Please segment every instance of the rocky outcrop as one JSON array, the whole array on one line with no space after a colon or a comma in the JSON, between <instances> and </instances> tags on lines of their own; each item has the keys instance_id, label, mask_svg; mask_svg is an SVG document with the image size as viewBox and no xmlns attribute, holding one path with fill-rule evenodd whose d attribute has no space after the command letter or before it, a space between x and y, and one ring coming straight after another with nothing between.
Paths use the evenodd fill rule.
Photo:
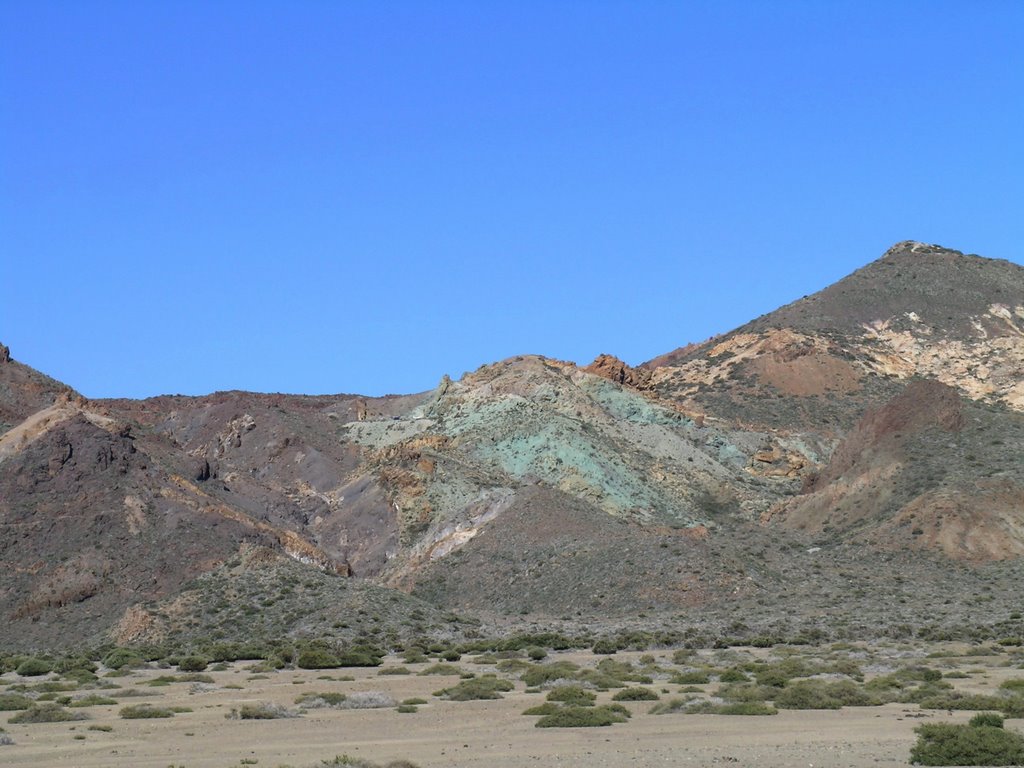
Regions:
<instances>
[{"instance_id":1,"label":"rocky outcrop","mask_svg":"<svg viewBox=\"0 0 1024 768\"><path fill-rule=\"evenodd\" d=\"M651 389L651 372L642 368L633 368L613 355L601 354L589 365L581 369L586 372L597 375L624 386L643 391Z\"/></svg>"}]
</instances>

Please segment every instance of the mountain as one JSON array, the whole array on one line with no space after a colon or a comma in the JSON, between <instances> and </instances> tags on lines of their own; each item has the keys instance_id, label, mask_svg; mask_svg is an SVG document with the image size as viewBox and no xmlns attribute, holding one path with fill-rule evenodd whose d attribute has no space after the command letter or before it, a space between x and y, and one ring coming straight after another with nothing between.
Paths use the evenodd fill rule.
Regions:
<instances>
[{"instance_id":1,"label":"mountain","mask_svg":"<svg viewBox=\"0 0 1024 768\"><path fill-rule=\"evenodd\" d=\"M508 626L675 626L688 622L720 631L871 633L890 625L957 627L1007 618L1024 560L1024 280L1022 267L909 241L836 284L730 332L634 367L605 354L586 367L533 355L493 363L423 394L379 398L222 392L207 396L91 401L2 354L0 363L0 557L13 574L0 587L0 611L9 627L0 645L25 647L114 640L191 642L189 638L331 633L373 638L478 632ZM965 600L937 610L936 601L990 590L993 583L1008 587L985 603Z\"/></svg>"}]
</instances>

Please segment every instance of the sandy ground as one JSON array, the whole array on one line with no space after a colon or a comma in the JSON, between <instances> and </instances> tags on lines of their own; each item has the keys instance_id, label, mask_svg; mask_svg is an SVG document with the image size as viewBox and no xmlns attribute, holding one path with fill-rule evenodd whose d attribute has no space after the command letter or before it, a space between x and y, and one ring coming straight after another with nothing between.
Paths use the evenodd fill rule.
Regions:
<instances>
[{"instance_id":1,"label":"sandy ground","mask_svg":"<svg viewBox=\"0 0 1024 768\"><path fill-rule=\"evenodd\" d=\"M432 692L459 682L457 677L379 675L376 669L330 671L331 676L352 675L353 681L328 681L311 671L283 671L255 681L240 662L226 671L212 672L217 688L193 693L188 682L150 689L144 681L175 670L146 670L115 682L155 695L122 699L117 705L86 708L90 720L73 723L18 725L5 723L14 712L0 713L0 721L16 744L0 747L0 765L7 767L150 768L224 768L243 764L263 766L314 766L341 753L381 762L407 758L423 768L462 766L469 768L523 768L535 766L621 766L718 765L827 768L906 766L915 726L922 722L965 722L972 713L918 712L916 706L899 704L832 711L783 711L774 716L650 715L651 702L628 703L635 716L628 722L604 728L540 729L522 711L543 701L543 694L525 693L522 683L499 701L453 702L433 698ZM386 691L398 700L419 696L431 702L410 715L392 709L352 710L315 709L293 719L246 721L226 719L225 715L243 703L267 701L294 707L295 696L308 691ZM168 719L126 720L117 716L121 706L145 702L160 706L187 706L194 710ZM994 669L985 682L972 684L988 689L1007 673ZM89 725L110 725L111 732L88 731ZM1008 721L1007 726L1024 731L1022 721ZM674 695L679 686L655 684L654 689L669 687ZM600 693L598 703L609 701L612 693ZM460 663L465 670L483 671L471 664ZM16 678L9 674L2 682L11 684Z\"/></svg>"}]
</instances>

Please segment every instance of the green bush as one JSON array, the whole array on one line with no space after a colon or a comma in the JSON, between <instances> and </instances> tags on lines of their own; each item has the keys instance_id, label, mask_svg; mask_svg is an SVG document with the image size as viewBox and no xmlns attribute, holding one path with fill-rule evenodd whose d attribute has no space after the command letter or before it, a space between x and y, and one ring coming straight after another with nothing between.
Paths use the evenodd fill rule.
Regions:
<instances>
[{"instance_id":1,"label":"green bush","mask_svg":"<svg viewBox=\"0 0 1024 768\"><path fill-rule=\"evenodd\" d=\"M527 650L527 654L530 659L534 661L540 661L548 656L547 652L545 649L538 646L533 646Z\"/></svg>"},{"instance_id":2,"label":"green bush","mask_svg":"<svg viewBox=\"0 0 1024 768\"><path fill-rule=\"evenodd\" d=\"M482 677L466 680L451 688L445 689L434 694L452 701L485 700L502 698L501 693L513 690L514 686L510 681L492 676L482 676Z\"/></svg>"},{"instance_id":3,"label":"green bush","mask_svg":"<svg viewBox=\"0 0 1024 768\"><path fill-rule=\"evenodd\" d=\"M678 698L679 697L660 702L654 705L650 710L650 714L656 715L669 714L684 711L695 701L694 697Z\"/></svg>"},{"instance_id":4,"label":"green bush","mask_svg":"<svg viewBox=\"0 0 1024 768\"><path fill-rule=\"evenodd\" d=\"M546 683L561 679L573 679L580 667L572 662L564 661L558 661L534 666L524 672L521 679L528 687L538 687Z\"/></svg>"},{"instance_id":5,"label":"green bush","mask_svg":"<svg viewBox=\"0 0 1024 768\"><path fill-rule=\"evenodd\" d=\"M617 653L618 649L618 644L611 639L603 638L595 642L592 647L592 653L599 655L611 655Z\"/></svg>"},{"instance_id":6,"label":"green bush","mask_svg":"<svg viewBox=\"0 0 1024 768\"><path fill-rule=\"evenodd\" d=\"M81 713L72 712L59 704L47 703L48 704L35 705L23 711L11 718L8 722L15 724L29 724L63 722L87 719L85 715Z\"/></svg>"},{"instance_id":7,"label":"green bush","mask_svg":"<svg viewBox=\"0 0 1024 768\"><path fill-rule=\"evenodd\" d=\"M332 669L341 666L339 658L333 653L327 650L319 648L309 648L301 650L296 658L296 666L303 669Z\"/></svg>"},{"instance_id":8,"label":"green bush","mask_svg":"<svg viewBox=\"0 0 1024 768\"><path fill-rule=\"evenodd\" d=\"M721 704L716 704L709 701L699 701L688 706L685 711L690 714L705 714L751 716L763 716L774 715L778 713L777 709L762 702L740 702Z\"/></svg>"},{"instance_id":9,"label":"green bush","mask_svg":"<svg viewBox=\"0 0 1024 768\"><path fill-rule=\"evenodd\" d=\"M295 699L295 704L311 709L314 708L337 707L343 703L347 698L345 694L336 692L305 692Z\"/></svg>"},{"instance_id":10,"label":"green bush","mask_svg":"<svg viewBox=\"0 0 1024 768\"><path fill-rule=\"evenodd\" d=\"M118 703L116 700L96 694L90 694L82 698L71 701L69 706L77 708L96 706L100 706L113 705Z\"/></svg>"},{"instance_id":11,"label":"green bush","mask_svg":"<svg viewBox=\"0 0 1024 768\"><path fill-rule=\"evenodd\" d=\"M155 707L147 704L122 707L118 715L124 719L150 719L169 718L174 716L174 710L167 708Z\"/></svg>"},{"instance_id":12,"label":"green bush","mask_svg":"<svg viewBox=\"0 0 1024 768\"><path fill-rule=\"evenodd\" d=\"M544 703L524 710L522 714L529 716L544 716L552 714L560 710L559 705L552 702L546 702Z\"/></svg>"},{"instance_id":13,"label":"green bush","mask_svg":"<svg viewBox=\"0 0 1024 768\"><path fill-rule=\"evenodd\" d=\"M708 672L704 670L687 670L689 671L678 672L673 675L670 682L680 685L695 685L706 684L710 682L710 676Z\"/></svg>"},{"instance_id":14,"label":"green bush","mask_svg":"<svg viewBox=\"0 0 1024 768\"><path fill-rule=\"evenodd\" d=\"M451 664L438 663L424 669L418 673L422 676L432 675L453 676L459 676L463 673L460 668Z\"/></svg>"},{"instance_id":15,"label":"green bush","mask_svg":"<svg viewBox=\"0 0 1024 768\"><path fill-rule=\"evenodd\" d=\"M1024 737L997 727L986 725L977 726L942 724L924 724L915 729L919 739L911 750L910 759L912 763L929 766L993 766L1024 765Z\"/></svg>"},{"instance_id":16,"label":"green bush","mask_svg":"<svg viewBox=\"0 0 1024 768\"><path fill-rule=\"evenodd\" d=\"M577 706L592 706L596 698L595 694L577 685L562 685L551 690L546 697L547 701L554 702L563 702L570 705Z\"/></svg>"},{"instance_id":17,"label":"green bush","mask_svg":"<svg viewBox=\"0 0 1024 768\"><path fill-rule=\"evenodd\" d=\"M1004 728L1004 720L1003 716L997 713L989 712L983 712L977 714L970 719L968 725L975 727L986 726L1000 728Z\"/></svg>"},{"instance_id":18,"label":"green bush","mask_svg":"<svg viewBox=\"0 0 1024 768\"><path fill-rule=\"evenodd\" d=\"M0 693L0 711L7 711L24 710L30 708L33 704L33 700L26 696L15 693L8 692L6 693Z\"/></svg>"},{"instance_id":19,"label":"green bush","mask_svg":"<svg viewBox=\"0 0 1024 768\"><path fill-rule=\"evenodd\" d=\"M51 663L42 659L34 658L29 658L20 663L16 669L17 674L24 676L39 676L47 674L52 671L53 667Z\"/></svg>"},{"instance_id":20,"label":"green bush","mask_svg":"<svg viewBox=\"0 0 1024 768\"><path fill-rule=\"evenodd\" d=\"M209 663L206 658L194 655L184 657L179 660L178 665L179 670L183 672L202 672L207 669Z\"/></svg>"},{"instance_id":21,"label":"green bush","mask_svg":"<svg viewBox=\"0 0 1024 768\"><path fill-rule=\"evenodd\" d=\"M750 678L740 669L735 667L723 671L719 675L719 681L723 683L741 683L748 682Z\"/></svg>"},{"instance_id":22,"label":"green bush","mask_svg":"<svg viewBox=\"0 0 1024 768\"><path fill-rule=\"evenodd\" d=\"M608 706L596 707L584 707L573 706L561 708L557 711L542 717L535 723L536 727L600 727L625 722L627 718L621 711Z\"/></svg>"},{"instance_id":23,"label":"green bush","mask_svg":"<svg viewBox=\"0 0 1024 768\"><path fill-rule=\"evenodd\" d=\"M116 648L105 655L102 661L103 665L111 669L118 670L128 667L136 667L141 665L145 662L138 653L131 649L125 648Z\"/></svg>"},{"instance_id":24,"label":"green bush","mask_svg":"<svg viewBox=\"0 0 1024 768\"><path fill-rule=\"evenodd\" d=\"M252 704L244 704L238 710L233 709L226 717L230 719L253 720L265 720L295 717L295 713L275 703L260 702Z\"/></svg>"},{"instance_id":25,"label":"green bush","mask_svg":"<svg viewBox=\"0 0 1024 768\"><path fill-rule=\"evenodd\" d=\"M649 688L643 687L632 687L617 691L612 697L612 701L655 701L659 699L658 694Z\"/></svg>"},{"instance_id":26,"label":"green bush","mask_svg":"<svg viewBox=\"0 0 1024 768\"><path fill-rule=\"evenodd\" d=\"M367 652L359 651L348 651L338 655L337 660L337 666L344 667L376 667L382 665L382 658Z\"/></svg>"}]
</instances>

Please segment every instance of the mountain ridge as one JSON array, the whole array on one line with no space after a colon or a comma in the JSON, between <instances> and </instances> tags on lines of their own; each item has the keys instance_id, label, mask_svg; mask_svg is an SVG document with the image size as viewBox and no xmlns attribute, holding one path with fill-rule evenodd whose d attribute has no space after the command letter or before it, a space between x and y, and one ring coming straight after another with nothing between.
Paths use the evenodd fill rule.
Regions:
<instances>
[{"instance_id":1,"label":"mountain ridge","mask_svg":"<svg viewBox=\"0 0 1024 768\"><path fill-rule=\"evenodd\" d=\"M914 578L945 584L962 565L1012 574L1024 551L1024 477L1013 458L1024 452L1024 268L906 240L840 282L720 336L633 367L607 354L584 366L528 354L489 364L425 393L380 397L222 392L196 397L90 400L5 356L0 365L0 413L20 420L0 430L0 555L16 574L0 592L0 614L11 620L9 643L59 644L67 626L79 637L181 636L181 625L211 626L194 600L177 600L194 578L248 579L246 551L276 552L257 582L296 577L290 562L329 576L317 589L336 590L353 579L393 590L407 593L437 609L550 620L566 614L582 622L626 619L642 604L655 615L736 609L775 616L806 613L793 598L799 551L825 547L856 573L866 592L883 590L892 551L925 553ZM281 609L267 625L299 633L325 624ZM376 631L406 632L396 613ZM859 603L863 616L879 608Z\"/></svg>"}]
</instances>

